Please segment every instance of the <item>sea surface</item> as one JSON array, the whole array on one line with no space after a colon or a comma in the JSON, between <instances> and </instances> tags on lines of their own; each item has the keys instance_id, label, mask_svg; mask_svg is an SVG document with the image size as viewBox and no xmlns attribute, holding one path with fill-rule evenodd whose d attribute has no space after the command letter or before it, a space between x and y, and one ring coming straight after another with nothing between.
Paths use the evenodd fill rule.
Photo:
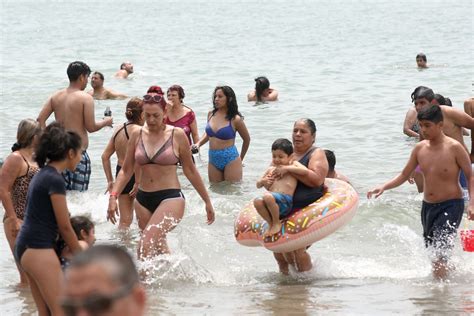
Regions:
<instances>
[{"instance_id":1,"label":"sea surface","mask_svg":"<svg viewBox=\"0 0 474 316\"><path fill-rule=\"evenodd\" d=\"M403 167L415 142L402 133L403 120L411 104L410 94L418 85L425 85L451 99L455 107L461 109L464 100L473 96L474 61L473 54L473 2L468 0L448 1L330 1L184 1L0 1L0 76L1 90L0 113L0 156L5 158L15 140L17 123L24 118L35 118L50 94L67 85L66 67L73 60L82 60L105 75L105 86L131 96L142 96L150 85L160 85L165 89L173 84L181 84L186 91L185 103L196 112L200 134L204 130L207 112L212 106L211 96L215 85L229 85L234 89L252 139L245 162L243 183L236 185L209 185L207 178L207 145L202 150L198 168L209 190L216 213L216 223L206 226L204 204L180 171L180 177L186 198L186 212L183 222L168 236L172 254L138 265L150 272L146 280L149 315L465 315L474 313L474 254L466 252L457 243L452 259L455 269L448 281L439 282L432 279L429 254L423 244L420 216L422 196L408 183L388 192L376 200L367 201L365 194L369 189L394 177ZM233 237L233 222L243 205L264 191L255 189L255 183L270 162L273 139L291 136L293 121L303 117L313 118L317 125L317 146L334 150L337 157L336 169L350 178L361 199L357 214L348 225L309 248L315 269L300 275L280 276L271 253L263 248L248 248L238 244ZM90 215L96 224L97 243L124 244L134 255L139 236L135 220L129 233L118 233L116 227L106 221L106 180L102 170L100 156L113 131L109 127L90 135L89 151L93 169L89 192L68 194L70 213ZM1 226L0 236L0 315L32 315L36 308L29 291L18 287L18 276ZM278 102L256 106L246 101L246 95L254 86L254 78L264 74L281 94ZM107 105L111 107L115 124L123 122L126 101L95 101L96 120L101 118ZM135 73L126 81L112 77L126 59L134 63ZM420 52L427 54L430 69L416 69L415 56Z\"/></svg>"}]
</instances>

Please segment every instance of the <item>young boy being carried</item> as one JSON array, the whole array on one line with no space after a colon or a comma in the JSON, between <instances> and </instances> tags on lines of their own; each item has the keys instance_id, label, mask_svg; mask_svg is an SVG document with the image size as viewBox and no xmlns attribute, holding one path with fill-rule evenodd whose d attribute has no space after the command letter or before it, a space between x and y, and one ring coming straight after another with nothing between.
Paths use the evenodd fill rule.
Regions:
<instances>
[{"instance_id":1,"label":"young boy being carried","mask_svg":"<svg viewBox=\"0 0 474 316\"><path fill-rule=\"evenodd\" d=\"M436 104L420 111L417 115L424 140L419 142L414 148L408 161L402 172L394 178L383 185L372 190L367 193L368 198L380 196L384 191L398 187L407 180L418 164L424 175L424 198L421 213L423 232L426 247L433 247L435 255L432 265L434 276L439 279L446 278L448 271L447 261L450 251L454 245L455 237L464 212L464 202L461 188L459 184L459 174L461 170L465 173L468 185L470 200L468 208L468 216L470 220L474 220L474 195L471 186L471 166L469 156L465 149L458 141L446 136L443 132L443 114L441 108Z\"/></svg>"},{"instance_id":2,"label":"young boy being carried","mask_svg":"<svg viewBox=\"0 0 474 316\"><path fill-rule=\"evenodd\" d=\"M294 173L301 172L302 175L308 170L297 161L292 161L293 145L288 139L277 139L272 145L272 164L266 171L260 180L257 181L257 189L263 186L262 180L267 177L275 179L268 192L264 193L263 197L254 199L254 205L257 211L270 226L265 235L270 236L278 232L281 228L281 224L280 219L286 217L291 213L293 201L293 196L297 183L297 179L293 177L290 173L286 173L280 178L275 178L273 172L277 166Z\"/></svg>"}]
</instances>

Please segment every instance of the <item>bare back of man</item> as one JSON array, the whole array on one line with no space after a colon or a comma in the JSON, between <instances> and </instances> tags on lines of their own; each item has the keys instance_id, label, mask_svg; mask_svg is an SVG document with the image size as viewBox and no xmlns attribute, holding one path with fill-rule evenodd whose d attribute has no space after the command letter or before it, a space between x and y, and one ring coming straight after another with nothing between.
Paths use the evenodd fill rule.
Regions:
<instances>
[{"instance_id":1,"label":"bare back of man","mask_svg":"<svg viewBox=\"0 0 474 316\"><path fill-rule=\"evenodd\" d=\"M88 132L93 132L99 129L95 123L93 98L88 94L83 91L69 87L55 93L48 99L41 112L38 118L42 126L51 113L54 113L56 121L62 124L67 129L77 132L81 137L83 146L81 147L85 151L88 147Z\"/></svg>"}]
</instances>

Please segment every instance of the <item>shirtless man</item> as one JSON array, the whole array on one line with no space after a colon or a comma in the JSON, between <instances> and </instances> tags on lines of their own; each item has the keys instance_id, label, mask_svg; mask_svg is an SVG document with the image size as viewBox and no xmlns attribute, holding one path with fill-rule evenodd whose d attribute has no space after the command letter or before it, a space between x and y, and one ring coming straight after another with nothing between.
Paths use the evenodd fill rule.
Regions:
<instances>
[{"instance_id":1,"label":"shirtless man","mask_svg":"<svg viewBox=\"0 0 474 316\"><path fill-rule=\"evenodd\" d=\"M134 72L133 68L133 64L128 61L121 63L120 69L115 75L115 77L124 79L128 78L128 76Z\"/></svg>"},{"instance_id":2,"label":"shirtless man","mask_svg":"<svg viewBox=\"0 0 474 316\"><path fill-rule=\"evenodd\" d=\"M470 117L474 117L474 97L471 98L464 101L464 110ZM470 158L472 163L474 163L474 135L471 131L471 147Z\"/></svg>"},{"instance_id":3,"label":"shirtless man","mask_svg":"<svg viewBox=\"0 0 474 316\"><path fill-rule=\"evenodd\" d=\"M93 90L88 91L88 95L89 93L93 98L98 100L115 99L126 99L127 97L126 95L112 91L112 90L108 89L103 86L104 82L104 77L102 73L96 71L92 74L91 78L91 82L90 82L93 89Z\"/></svg>"},{"instance_id":4,"label":"shirtless man","mask_svg":"<svg viewBox=\"0 0 474 316\"><path fill-rule=\"evenodd\" d=\"M461 143L461 145L465 148L466 152L469 152L463 140L463 127L469 129L474 129L474 118L459 110L449 106L441 105L440 107L442 111L444 119L443 127L443 131L445 135L454 139ZM417 113L433 104L437 104L434 98L434 92L429 88L423 86L419 86L414 91L411 96L413 102L414 102ZM423 192L422 180L420 178L420 172L415 177L415 181L417 184L419 192ZM461 174L461 183L464 188L466 187L464 176ZM420 135L420 141L424 138Z\"/></svg>"},{"instance_id":5,"label":"shirtless man","mask_svg":"<svg viewBox=\"0 0 474 316\"><path fill-rule=\"evenodd\" d=\"M67 73L70 83L68 87L58 91L48 98L39 115L37 120L43 128L46 126L46 121L54 111L55 119L67 129L78 133L81 136L83 148L82 159L73 172L67 170L63 173L66 183L67 190L75 190L84 191L88 189L89 179L91 171L91 165L89 157L86 151L88 147L88 133L95 132L106 126L112 126L113 121L111 117L107 117L99 122L95 122L94 111L94 105L93 98L84 91L87 85L89 75L91 71L87 64L77 61L68 64Z\"/></svg>"},{"instance_id":6,"label":"shirtless man","mask_svg":"<svg viewBox=\"0 0 474 316\"><path fill-rule=\"evenodd\" d=\"M445 279L449 269L448 262L449 254L454 245L456 234L464 212L464 201L462 191L459 185L459 177L460 169L465 173L468 186L470 200L468 208L468 216L470 220L474 220L474 197L471 179L471 166L468 153L461 144L443 133L443 115L442 106L432 105L420 110L417 116L420 125L421 133L424 139L415 146L405 167L401 173L391 180L367 193L367 198L378 197L385 191L399 186L407 180L416 167L420 166L424 173L424 198L421 213L423 232L426 247L434 248L435 257L432 263L433 273L437 279Z\"/></svg>"}]
</instances>

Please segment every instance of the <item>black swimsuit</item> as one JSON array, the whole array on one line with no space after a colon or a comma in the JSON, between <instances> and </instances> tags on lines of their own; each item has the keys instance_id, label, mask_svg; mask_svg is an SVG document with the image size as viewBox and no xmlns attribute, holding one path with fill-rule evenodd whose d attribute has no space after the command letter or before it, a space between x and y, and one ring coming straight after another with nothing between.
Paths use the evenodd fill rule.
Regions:
<instances>
[{"instance_id":1,"label":"black swimsuit","mask_svg":"<svg viewBox=\"0 0 474 316\"><path fill-rule=\"evenodd\" d=\"M129 181L126 185L125 187L120 194L129 194L132 190L135 183L135 177L133 174L131 178ZM117 131L113 138L114 143L115 141L115 140L120 131L124 130L125 135L128 141L129 139L129 135L127 130L127 126L133 123L124 123L122 127ZM116 169L116 177L117 177L120 170L123 167L117 164Z\"/></svg>"},{"instance_id":2,"label":"black swimsuit","mask_svg":"<svg viewBox=\"0 0 474 316\"><path fill-rule=\"evenodd\" d=\"M300 209L310 204L320 198L324 193L324 184L318 187L311 187L306 185L300 181L298 181L293 197L293 211ZM312 154L317 147L314 147L308 151L299 161L300 163L306 167L308 167L309 162Z\"/></svg>"}]
</instances>

